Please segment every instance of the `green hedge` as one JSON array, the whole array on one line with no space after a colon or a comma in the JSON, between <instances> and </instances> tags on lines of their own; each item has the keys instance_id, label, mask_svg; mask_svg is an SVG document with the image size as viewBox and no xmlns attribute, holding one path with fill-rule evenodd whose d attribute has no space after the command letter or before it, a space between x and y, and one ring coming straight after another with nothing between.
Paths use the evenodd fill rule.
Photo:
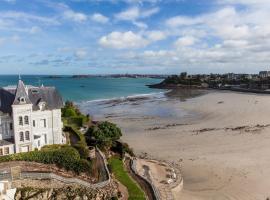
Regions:
<instances>
[{"instance_id":1,"label":"green hedge","mask_svg":"<svg viewBox=\"0 0 270 200\"><path fill-rule=\"evenodd\" d=\"M62 116L65 117L73 117L77 116L76 111L72 108L64 108L66 109L62 109Z\"/></svg>"},{"instance_id":2,"label":"green hedge","mask_svg":"<svg viewBox=\"0 0 270 200\"><path fill-rule=\"evenodd\" d=\"M119 159L115 157L113 157L109 159L109 166L111 170L114 174L117 179L124 185L125 185L128 190L129 196L128 200L144 200L146 199L143 191L142 190L128 174L126 170L124 168L122 160Z\"/></svg>"},{"instance_id":3,"label":"green hedge","mask_svg":"<svg viewBox=\"0 0 270 200\"><path fill-rule=\"evenodd\" d=\"M67 124L72 124L78 127L82 127L84 123L84 118L81 116L77 117L72 117L68 118L67 122L69 123Z\"/></svg>"},{"instance_id":4,"label":"green hedge","mask_svg":"<svg viewBox=\"0 0 270 200\"><path fill-rule=\"evenodd\" d=\"M52 145L52 147L48 146L39 151L34 151L23 153L14 154L0 157L0 162L17 161L24 161L37 162L47 164L56 164L58 167L63 168L69 171L72 171L78 174L79 174L83 172L90 174L91 172L91 163L85 159L81 159L80 156L79 152L74 148L70 146L64 145L62 146Z\"/></svg>"},{"instance_id":5,"label":"green hedge","mask_svg":"<svg viewBox=\"0 0 270 200\"><path fill-rule=\"evenodd\" d=\"M86 116L82 115L78 116L77 116L66 118L67 120L67 124L76 126L77 127L81 127L85 125L89 120Z\"/></svg>"}]
</instances>

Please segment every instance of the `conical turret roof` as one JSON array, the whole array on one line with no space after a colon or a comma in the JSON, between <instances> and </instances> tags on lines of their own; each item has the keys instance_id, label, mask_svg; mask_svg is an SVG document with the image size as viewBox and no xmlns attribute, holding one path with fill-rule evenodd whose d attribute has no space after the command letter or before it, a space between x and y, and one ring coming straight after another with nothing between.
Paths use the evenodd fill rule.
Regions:
<instances>
[{"instance_id":1,"label":"conical turret roof","mask_svg":"<svg viewBox=\"0 0 270 200\"><path fill-rule=\"evenodd\" d=\"M27 93L26 88L22 80L19 80L17 86L16 90L15 97L13 104L13 105L24 104L31 104L31 102L29 98Z\"/></svg>"}]
</instances>

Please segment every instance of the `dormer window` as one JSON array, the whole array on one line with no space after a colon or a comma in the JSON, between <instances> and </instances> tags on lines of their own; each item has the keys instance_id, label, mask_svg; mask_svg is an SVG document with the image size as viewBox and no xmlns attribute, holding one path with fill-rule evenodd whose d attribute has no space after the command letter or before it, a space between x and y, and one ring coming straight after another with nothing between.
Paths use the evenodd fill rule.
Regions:
<instances>
[{"instance_id":1,"label":"dormer window","mask_svg":"<svg viewBox=\"0 0 270 200\"><path fill-rule=\"evenodd\" d=\"M34 89L30 91L33 93L31 94L38 94L39 93L38 90Z\"/></svg>"},{"instance_id":2,"label":"dormer window","mask_svg":"<svg viewBox=\"0 0 270 200\"><path fill-rule=\"evenodd\" d=\"M19 97L19 102L21 103L25 103L25 98L23 97Z\"/></svg>"},{"instance_id":3,"label":"dormer window","mask_svg":"<svg viewBox=\"0 0 270 200\"><path fill-rule=\"evenodd\" d=\"M45 110L46 104L45 102L40 102L38 105L40 110L43 111L41 110Z\"/></svg>"}]
</instances>

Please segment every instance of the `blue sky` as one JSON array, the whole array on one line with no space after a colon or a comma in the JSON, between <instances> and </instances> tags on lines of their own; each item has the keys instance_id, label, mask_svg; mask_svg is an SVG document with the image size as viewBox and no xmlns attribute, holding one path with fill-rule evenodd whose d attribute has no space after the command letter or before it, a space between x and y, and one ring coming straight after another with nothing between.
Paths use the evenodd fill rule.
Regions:
<instances>
[{"instance_id":1,"label":"blue sky","mask_svg":"<svg viewBox=\"0 0 270 200\"><path fill-rule=\"evenodd\" d=\"M0 74L102 74L121 73L147 73L172 74L187 71L191 73L209 73L244 72L255 73L260 70L267 69L270 59L270 4L269 0L65 0L0 0Z\"/></svg>"}]
</instances>

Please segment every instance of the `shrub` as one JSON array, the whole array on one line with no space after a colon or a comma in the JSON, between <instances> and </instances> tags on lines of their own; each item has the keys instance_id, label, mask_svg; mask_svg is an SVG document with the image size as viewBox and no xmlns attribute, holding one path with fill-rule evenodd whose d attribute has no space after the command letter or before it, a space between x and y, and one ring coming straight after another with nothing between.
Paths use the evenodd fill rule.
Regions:
<instances>
[{"instance_id":1,"label":"shrub","mask_svg":"<svg viewBox=\"0 0 270 200\"><path fill-rule=\"evenodd\" d=\"M74 149L75 147L79 153L81 158L83 159L87 159L89 155L89 151L88 147L81 142L78 142L78 143L74 145Z\"/></svg>"},{"instance_id":2,"label":"shrub","mask_svg":"<svg viewBox=\"0 0 270 200\"><path fill-rule=\"evenodd\" d=\"M134 156L135 155L133 151L129 146L127 143L123 143L118 141L116 141L113 145L111 149L113 151L116 153L117 153L123 158L125 153L127 153L131 155L132 156Z\"/></svg>"},{"instance_id":3,"label":"shrub","mask_svg":"<svg viewBox=\"0 0 270 200\"><path fill-rule=\"evenodd\" d=\"M68 118L68 122L69 124L73 124L78 127L82 127L84 123L84 118L81 116L75 116L77 117L72 117Z\"/></svg>"},{"instance_id":4,"label":"shrub","mask_svg":"<svg viewBox=\"0 0 270 200\"><path fill-rule=\"evenodd\" d=\"M97 123L99 124L90 127L85 135L90 142L92 138L94 138L96 143L102 148L103 147L111 147L113 143L117 140L122 136L121 129L116 126L115 124L105 121L106 122Z\"/></svg>"},{"instance_id":5,"label":"shrub","mask_svg":"<svg viewBox=\"0 0 270 200\"><path fill-rule=\"evenodd\" d=\"M73 117L77 116L76 111L72 108L66 108L65 110L65 107L62 111L63 113L63 117Z\"/></svg>"},{"instance_id":6,"label":"shrub","mask_svg":"<svg viewBox=\"0 0 270 200\"><path fill-rule=\"evenodd\" d=\"M89 161L84 159L79 159L81 160L77 160L74 164L73 167L73 171L77 173L78 175L80 172L84 172L90 174L91 174L92 170L92 166L90 162Z\"/></svg>"},{"instance_id":7,"label":"shrub","mask_svg":"<svg viewBox=\"0 0 270 200\"><path fill-rule=\"evenodd\" d=\"M79 142L80 140L85 146L86 144L86 143L84 135L79 131L75 128L76 127L66 125L64 128L64 131L69 132L71 134L75 134L73 135L77 136Z\"/></svg>"},{"instance_id":8,"label":"shrub","mask_svg":"<svg viewBox=\"0 0 270 200\"><path fill-rule=\"evenodd\" d=\"M87 161L83 159L80 158L80 155L78 151L74 148L70 146L64 145L63 146L59 145L53 145L51 146L46 146L40 151L34 151L23 153L14 154L0 157L0 162L15 161L24 161L37 162L47 164L56 164L58 167L63 168L69 171L69 170L74 172L78 174L82 172L90 173L91 169L91 164Z\"/></svg>"}]
</instances>

